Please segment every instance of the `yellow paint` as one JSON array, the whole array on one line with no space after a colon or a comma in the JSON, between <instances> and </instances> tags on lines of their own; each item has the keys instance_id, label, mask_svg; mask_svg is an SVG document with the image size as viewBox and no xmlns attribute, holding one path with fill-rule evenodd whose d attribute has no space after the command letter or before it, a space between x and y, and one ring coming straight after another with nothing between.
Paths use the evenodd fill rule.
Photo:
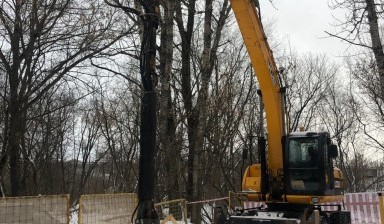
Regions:
<instances>
[{"instance_id":1,"label":"yellow paint","mask_svg":"<svg viewBox=\"0 0 384 224\"><path fill-rule=\"evenodd\" d=\"M319 198L319 202L317 203L339 202L337 201L342 202L343 198L343 195L338 195L324 196L306 195L286 195L287 201L287 202L291 203L304 204L312 204L311 199L311 198L315 197Z\"/></svg>"},{"instance_id":2,"label":"yellow paint","mask_svg":"<svg viewBox=\"0 0 384 224\"><path fill-rule=\"evenodd\" d=\"M260 193L261 191L261 168L260 164L254 164L252 165L247 167L246 171L244 172L244 176L242 182L242 187L243 191L254 191Z\"/></svg>"},{"instance_id":3,"label":"yellow paint","mask_svg":"<svg viewBox=\"0 0 384 224\"><path fill-rule=\"evenodd\" d=\"M282 128L282 109L280 91L280 83L278 73L272 53L269 46L256 9L253 4L253 0L230 0L232 9L236 17L238 25L242 34L254 71L259 83L263 98L263 102L265 107L268 133L268 159L269 169L271 169L274 177L278 176L277 171L283 169L283 161L281 139L283 131Z\"/></svg>"}]
</instances>

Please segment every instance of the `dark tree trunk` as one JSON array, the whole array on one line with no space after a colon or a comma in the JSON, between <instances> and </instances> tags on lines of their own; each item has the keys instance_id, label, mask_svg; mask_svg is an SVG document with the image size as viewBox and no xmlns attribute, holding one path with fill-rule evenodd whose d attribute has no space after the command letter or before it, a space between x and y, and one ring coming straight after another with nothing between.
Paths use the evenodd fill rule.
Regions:
<instances>
[{"instance_id":1,"label":"dark tree trunk","mask_svg":"<svg viewBox=\"0 0 384 224\"><path fill-rule=\"evenodd\" d=\"M20 103L22 99L19 94L18 90L20 82L19 77L19 72L21 60L20 57L20 42L22 34L20 13L21 7L20 1L16 1L15 10L15 23L13 37L11 40L12 62L11 69L8 73L9 77L10 93L10 102L8 110L9 110L10 116L9 136L8 149L5 151L9 152L10 160L10 172L11 192L12 196L20 196L20 189L21 168L20 159L21 147L20 149L21 141L21 137L23 134L22 113L22 109L23 105Z\"/></svg>"},{"instance_id":2,"label":"dark tree trunk","mask_svg":"<svg viewBox=\"0 0 384 224\"><path fill-rule=\"evenodd\" d=\"M173 39L174 35L173 30L173 19L175 10L174 8L175 0L171 0L163 2L164 16L161 28L161 45L159 53L160 55L160 73L161 89L159 105L160 105L159 120L159 133L161 156L164 159L166 183L167 193L170 200L176 199L180 195L177 194L178 184L178 170L176 164L178 164L180 152L175 144L176 130L174 111L172 103L170 83L171 77L173 57Z\"/></svg>"},{"instance_id":3,"label":"dark tree trunk","mask_svg":"<svg viewBox=\"0 0 384 224\"><path fill-rule=\"evenodd\" d=\"M140 146L139 182L138 189L139 202L138 213L138 223L148 224L159 223L158 217L154 208L154 188L155 172L156 126L157 122L156 115L156 93L155 89L157 84L156 65L156 31L158 27L159 4L159 0L148 0L144 7L146 14L143 19L144 21L144 29L142 41L140 64L140 69L144 91L141 106Z\"/></svg>"},{"instance_id":4,"label":"dark tree trunk","mask_svg":"<svg viewBox=\"0 0 384 224\"><path fill-rule=\"evenodd\" d=\"M383 47L381 42L379 30L378 19L376 10L375 1L373 0L366 0L366 5L367 3L366 9L368 13L368 17L369 29L370 34L372 43L372 49L375 57L376 63L378 69L380 84L380 93L378 93L381 97L382 100L384 100L384 56Z\"/></svg>"},{"instance_id":5,"label":"dark tree trunk","mask_svg":"<svg viewBox=\"0 0 384 224\"><path fill-rule=\"evenodd\" d=\"M188 6L188 17L186 27L184 27L183 23L181 2L176 0L176 20L177 24L181 37L181 54L182 60L181 75L182 95L184 106L187 116L187 126L189 149L188 153L187 172L186 197L188 201L194 201L193 195L194 189L193 181L194 179L194 168L195 146L195 133L197 121L196 118L197 111L193 108L192 103L191 71L190 65L191 57L192 36L193 32L195 14L196 0L190 0ZM192 207L190 204L188 211L191 211Z\"/></svg>"},{"instance_id":6,"label":"dark tree trunk","mask_svg":"<svg viewBox=\"0 0 384 224\"><path fill-rule=\"evenodd\" d=\"M20 145L21 141L21 136L23 133L22 117L20 112L17 107L17 105L13 106L11 103L10 110L11 112L10 125L8 150L10 153L10 170L11 192L11 196L20 196L22 192L20 191L21 167L21 162L20 158L21 149Z\"/></svg>"}]
</instances>

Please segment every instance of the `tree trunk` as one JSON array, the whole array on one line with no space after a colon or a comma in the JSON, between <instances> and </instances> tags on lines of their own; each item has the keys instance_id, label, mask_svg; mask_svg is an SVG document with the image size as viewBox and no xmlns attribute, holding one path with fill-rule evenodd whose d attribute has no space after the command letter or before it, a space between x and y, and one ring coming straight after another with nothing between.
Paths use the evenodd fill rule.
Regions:
<instances>
[{"instance_id":1,"label":"tree trunk","mask_svg":"<svg viewBox=\"0 0 384 224\"><path fill-rule=\"evenodd\" d=\"M213 66L210 60L214 57L210 53L214 54L217 52L211 52L212 38L212 6L213 0L206 0L205 9L204 27L203 40L204 46L202 58L201 79L201 86L198 97L197 102L196 109L199 113L196 114L196 118L197 122L195 133L194 165L194 172L193 185L195 186L195 190L193 193L195 200L201 200L203 195L203 168L205 164L205 157L202 155L204 146L204 133L207 117L207 110L208 88L210 79L212 74ZM202 204L198 203L197 204L193 204L191 221L194 223L201 223L202 221L201 214Z\"/></svg>"},{"instance_id":2,"label":"tree trunk","mask_svg":"<svg viewBox=\"0 0 384 224\"><path fill-rule=\"evenodd\" d=\"M163 22L161 26L161 45L159 53L160 59L160 79L161 85L159 106L160 104L159 121L159 129L160 149L164 159L166 183L167 192L169 200L175 199L180 195L176 193L176 189L179 189L178 184L178 172L176 164L178 163L180 152L175 144L175 135L176 131L174 114L172 102L170 85L173 57L173 39L174 35L173 30L173 19L175 11L175 2L173 0L163 2L164 14Z\"/></svg>"},{"instance_id":3,"label":"tree trunk","mask_svg":"<svg viewBox=\"0 0 384 224\"><path fill-rule=\"evenodd\" d=\"M20 145L21 141L21 137L23 134L23 126L22 121L23 123L22 117L17 104L10 107L11 115L10 122L9 141L8 145L10 154L10 170L11 192L11 196L19 196L23 193L20 190L21 169L21 161L20 157L21 149Z\"/></svg>"},{"instance_id":4,"label":"tree trunk","mask_svg":"<svg viewBox=\"0 0 384 224\"><path fill-rule=\"evenodd\" d=\"M11 40L12 62L11 69L12 70L8 71L10 90L10 103L8 109L10 113L10 124L9 135L8 150L10 157L10 172L11 192L12 196L20 196L20 186L21 170L20 157L21 149L20 145L21 141L21 135L23 135L22 112L23 105L20 104L21 98L18 92L19 84L19 72L21 60L20 55L20 42L22 34L20 13L21 9L21 5L20 1L16 1L15 8L15 23L13 35Z\"/></svg>"},{"instance_id":5,"label":"tree trunk","mask_svg":"<svg viewBox=\"0 0 384 224\"><path fill-rule=\"evenodd\" d=\"M157 119L156 118L156 87L157 83L156 64L156 31L158 26L159 4L159 0L148 0L145 7L146 15L144 18L144 28L140 62L140 69L144 91L141 106L140 142L140 154L138 196L139 194L138 222L145 224L160 223L154 207L154 186L155 174L156 134Z\"/></svg>"},{"instance_id":6,"label":"tree trunk","mask_svg":"<svg viewBox=\"0 0 384 224\"><path fill-rule=\"evenodd\" d=\"M370 37L371 35L372 48L375 58L379 76L380 84L380 89L378 95L381 96L381 99L384 100L384 54L379 31L378 19L374 0L366 0L366 9L368 13L368 18Z\"/></svg>"},{"instance_id":7,"label":"tree trunk","mask_svg":"<svg viewBox=\"0 0 384 224\"><path fill-rule=\"evenodd\" d=\"M181 40L181 55L182 59L181 74L181 82L182 90L181 90L184 106L187 116L187 127L189 148L188 154L187 171L186 197L188 201L194 201L193 195L194 187L193 183L194 175L194 156L195 152L194 141L194 133L196 125L195 115L196 113L192 106L192 98L191 75L191 70L190 66L191 56L191 46L195 15L196 0L190 0L188 6L188 16L186 28L184 28L182 14L183 14L181 5L181 1L176 1L176 21L180 32ZM188 211L191 211L192 206L189 206Z\"/></svg>"}]
</instances>

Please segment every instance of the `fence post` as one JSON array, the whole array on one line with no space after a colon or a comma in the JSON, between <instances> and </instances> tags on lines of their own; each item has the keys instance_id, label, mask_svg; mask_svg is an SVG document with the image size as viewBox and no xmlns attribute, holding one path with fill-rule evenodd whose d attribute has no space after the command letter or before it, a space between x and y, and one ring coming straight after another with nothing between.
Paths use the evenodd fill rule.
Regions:
<instances>
[{"instance_id":1,"label":"fence post","mask_svg":"<svg viewBox=\"0 0 384 224\"><path fill-rule=\"evenodd\" d=\"M80 196L79 201L78 217L78 224L82 224L82 214L83 200L83 196Z\"/></svg>"},{"instance_id":2,"label":"fence post","mask_svg":"<svg viewBox=\"0 0 384 224\"><path fill-rule=\"evenodd\" d=\"M183 201L184 205L184 220L186 224L188 220L187 202L186 200Z\"/></svg>"},{"instance_id":3,"label":"fence post","mask_svg":"<svg viewBox=\"0 0 384 224\"><path fill-rule=\"evenodd\" d=\"M384 223L384 197L382 192L379 192L378 195L379 202L380 214L381 223Z\"/></svg>"}]
</instances>

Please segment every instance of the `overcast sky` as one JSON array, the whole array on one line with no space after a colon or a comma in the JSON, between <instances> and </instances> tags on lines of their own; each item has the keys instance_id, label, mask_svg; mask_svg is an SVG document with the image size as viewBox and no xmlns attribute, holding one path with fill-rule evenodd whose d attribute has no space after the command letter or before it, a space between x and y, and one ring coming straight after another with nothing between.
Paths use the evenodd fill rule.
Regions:
<instances>
[{"instance_id":1,"label":"overcast sky","mask_svg":"<svg viewBox=\"0 0 384 224\"><path fill-rule=\"evenodd\" d=\"M274 4L276 8L274 8L268 0L259 0L261 8L262 17L263 21L275 21L274 30L276 38L282 38L289 39L292 47L294 48L299 52L325 53L332 59L341 63L342 61L341 55L345 55L349 45L342 42L335 38L323 38L327 36L324 31L335 31L335 27L330 24L335 24L335 19L331 16L333 15L342 20L344 12L331 10L328 6L328 0L273 0ZM371 151L366 151L366 156L373 158L382 159L382 151L373 150ZM353 49L348 52L352 53Z\"/></svg>"},{"instance_id":2,"label":"overcast sky","mask_svg":"<svg viewBox=\"0 0 384 224\"><path fill-rule=\"evenodd\" d=\"M348 46L337 39L333 38L324 38L327 36L324 31L334 31L335 29L331 24L336 23L332 15L338 16L340 18L342 16L341 12L332 11L328 6L328 0L274 0L274 6L267 0L259 0L261 5L262 20L275 21L274 31L277 33L276 37L281 38L289 39L291 46L300 52L326 53L330 58L336 58L344 53Z\"/></svg>"}]
</instances>

